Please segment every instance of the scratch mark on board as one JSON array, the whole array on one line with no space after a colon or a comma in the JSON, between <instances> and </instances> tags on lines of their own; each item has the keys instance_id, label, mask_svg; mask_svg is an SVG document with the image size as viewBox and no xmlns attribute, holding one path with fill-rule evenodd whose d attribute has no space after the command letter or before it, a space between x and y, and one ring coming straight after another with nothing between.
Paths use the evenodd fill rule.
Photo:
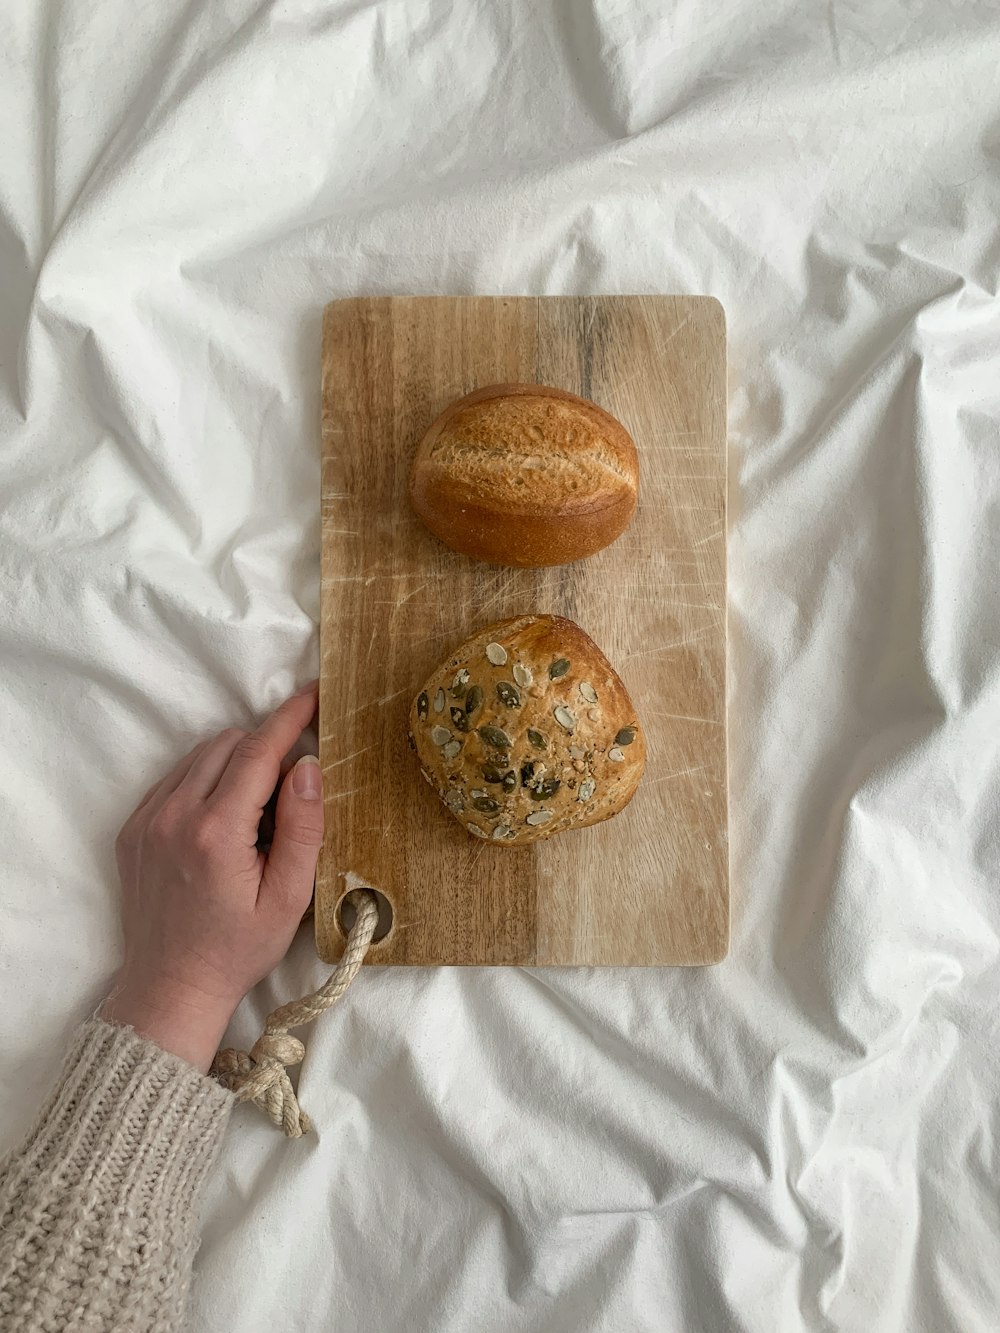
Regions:
<instances>
[{"instance_id":1,"label":"scratch mark on board","mask_svg":"<svg viewBox=\"0 0 1000 1333\"><path fill-rule=\"evenodd\" d=\"M689 776L702 771L706 770L706 765L699 765L666 774L652 780L646 779L643 785L647 786L654 786L675 779Z\"/></svg>"},{"instance_id":2,"label":"scratch mark on board","mask_svg":"<svg viewBox=\"0 0 1000 1333\"><path fill-rule=\"evenodd\" d=\"M710 541L716 540L723 535L723 527L719 528L707 534L692 544L694 548L700 547Z\"/></svg>"},{"instance_id":3,"label":"scratch mark on board","mask_svg":"<svg viewBox=\"0 0 1000 1333\"><path fill-rule=\"evenodd\" d=\"M702 629L664 646L657 648L638 650L626 655L626 660L636 657L666 653L685 647L703 638L707 635L716 633L716 628L712 626Z\"/></svg>"},{"instance_id":4,"label":"scratch mark on board","mask_svg":"<svg viewBox=\"0 0 1000 1333\"><path fill-rule=\"evenodd\" d=\"M661 711L649 712L643 709L643 716L689 721L719 727L723 724L718 719L693 715L685 715Z\"/></svg>"},{"instance_id":5,"label":"scratch mark on board","mask_svg":"<svg viewBox=\"0 0 1000 1333\"><path fill-rule=\"evenodd\" d=\"M372 747L371 743L354 752L337 760L331 762L324 766L324 773L342 765L363 754Z\"/></svg>"}]
</instances>

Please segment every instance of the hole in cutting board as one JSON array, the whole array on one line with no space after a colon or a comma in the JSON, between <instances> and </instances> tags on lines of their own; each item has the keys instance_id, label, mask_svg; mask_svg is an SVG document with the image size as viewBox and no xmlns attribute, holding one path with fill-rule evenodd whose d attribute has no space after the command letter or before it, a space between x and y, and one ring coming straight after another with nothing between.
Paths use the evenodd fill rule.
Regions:
<instances>
[{"instance_id":1,"label":"hole in cutting board","mask_svg":"<svg viewBox=\"0 0 1000 1333\"><path fill-rule=\"evenodd\" d=\"M378 921L372 939L374 944L389 936L393 926L393 908L388 898L378 890L366 886L364 891L372 894L376 897L378 912ZM346 936L355 924L357 913L353 903L348 901L349 893L338 901L336 912L336 921L342 933Z\"/></svg>"}]
</instances>

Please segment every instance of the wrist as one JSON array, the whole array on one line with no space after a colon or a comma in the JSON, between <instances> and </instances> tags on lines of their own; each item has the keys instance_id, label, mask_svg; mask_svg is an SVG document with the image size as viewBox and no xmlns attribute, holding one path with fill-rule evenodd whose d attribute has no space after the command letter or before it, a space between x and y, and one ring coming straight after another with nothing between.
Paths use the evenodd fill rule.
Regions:
<instances>
[{"instance_id":1,"label":"wrist","mask_svg":"<svg viewBox=\"0 0 1000 1333\"><path fill-rule=\"evenodd\" d=\"M122 973L112 992L99 1011L99 1016L109 1023L132 1027L138 1034L207 1073L238 1001L231 1002L159 980L136 983Z\"/></svg>"}]
</instances>

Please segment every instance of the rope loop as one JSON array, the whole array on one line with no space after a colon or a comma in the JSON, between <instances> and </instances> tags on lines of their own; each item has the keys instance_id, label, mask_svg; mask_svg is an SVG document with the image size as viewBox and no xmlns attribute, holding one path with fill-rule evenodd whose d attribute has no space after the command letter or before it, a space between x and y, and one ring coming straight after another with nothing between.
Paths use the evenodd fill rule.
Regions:
<instances>
[{"instance_id":1,"label":"rope loop","mask_svg":"<svg viewBox=\"0 0 1000 1333\"><path fill-rule=\"evenodd\" d=\"M249 1053L228 1048L217 1052L212 1071L218 1081L235 1093L237 1101L248 1101L259 1107L288 1137L297 1138L312 1130L312 1122L299 1105L287 1072L288 1067L299 1064L305 1055L305 1047L299 1039L290 1035L288 1029L309 1023L336 1003L348 989L361 967L378 923L377 901L373 893L354 889L347 897L356 910L356 920L348 935L344 952L328 980L315 993L276 1009L267 1019L262 1033Z\"/></svg>"}]
</instances>

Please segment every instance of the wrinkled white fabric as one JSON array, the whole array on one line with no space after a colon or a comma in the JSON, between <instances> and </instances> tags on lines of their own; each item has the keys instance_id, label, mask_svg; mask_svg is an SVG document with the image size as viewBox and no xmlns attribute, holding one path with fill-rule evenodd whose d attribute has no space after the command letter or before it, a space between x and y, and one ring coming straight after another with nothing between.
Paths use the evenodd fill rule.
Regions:
<instances>
[{"instance_id":1,"label":"wrinkled white fabric","mask_svg":"<svg viewBox=\"0 0 1000 1333\"><path fill-rule=\"evenodd\" d=\"M457 3L441 0L58 4L16 0L0 14L0 350L2 657L0 992L5 1016L0 1121L5 1142L27 1126L73 1025L99 999L119 953L112 837L146 786L202 734L258 716L317 667L319 326L326 300L359 293L711 292L726 306L730 335L730 580L733 944L729 961L710 970L371 970L309 1037L300 1090L320 1137L288 1144L248 1108L236 1117L209 1199L194 1310L198 1330L408 1329L409 1333L853 1330L875 1333L994 1330L1000 1317L998 938L1000 420L1000 14L994 0L718 0ZM239 1012L232 1036L252 1042L268 1009L315 986L324 972L307 937Z\"/></svg>"}]
</instances>

